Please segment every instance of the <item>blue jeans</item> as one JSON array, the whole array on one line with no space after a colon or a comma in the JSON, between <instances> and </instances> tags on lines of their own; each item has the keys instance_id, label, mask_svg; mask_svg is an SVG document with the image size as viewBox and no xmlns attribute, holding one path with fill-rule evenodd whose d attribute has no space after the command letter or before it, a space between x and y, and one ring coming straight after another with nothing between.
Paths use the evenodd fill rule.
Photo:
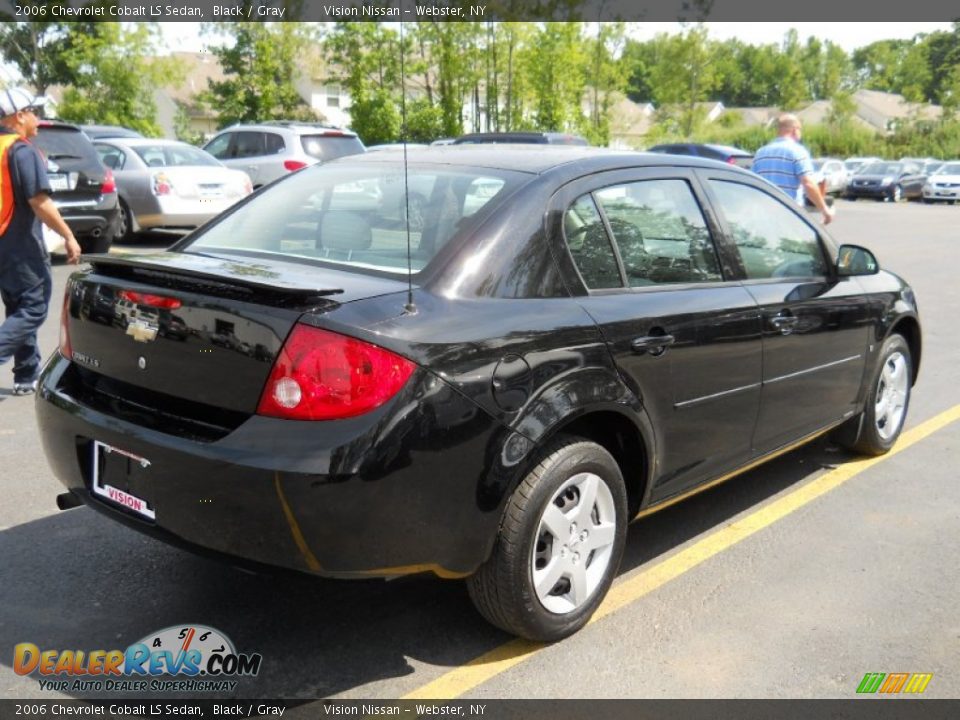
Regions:
<instances>
[{"instance_id":1,"label":"blue jeans","mask_svg":"<svg viewBox=\"0 0 960 720\"><path fill-rule=\"evenodd\" d=\"M0 327L0 365L4 364L12 357L14 361L14 383L30 383L38 378L41 361L41 357L37 342L37 332L47 317L52 291L52 279L49 274L42 282L23 290L10 291L0 288L0 292L6 313L6 318Z\"/></svg>"}]
</instances>

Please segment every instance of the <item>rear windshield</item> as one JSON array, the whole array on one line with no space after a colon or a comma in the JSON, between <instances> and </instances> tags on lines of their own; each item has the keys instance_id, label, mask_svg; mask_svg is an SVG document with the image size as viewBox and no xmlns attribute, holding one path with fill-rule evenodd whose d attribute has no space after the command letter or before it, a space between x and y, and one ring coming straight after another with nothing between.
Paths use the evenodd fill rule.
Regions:
<instances>
[{"instance_id":1,"label":"rear windshield","mask_svg":"<svg viewBox=\"0 0 960 720\"><path fill-rule=\"evenodd\" d=\"M99 172L101 168L100 159L88 137L78 129L46 126L41 126L33 142L40 150L48 162L55 167L71 170L83 169L87 171Z\"/></svg>"},{"instance_id":2,"label":"rear windshield","mask_svg":"<svg viewBox=\"0 0 960 720\"><path fill-rule=\"evenodd\" d=\"M482 216L523 181L526 174L497 170L424 166L410 166L408 176L409 196L404 191L404 175L401 163L344 163L312 166L263 190L223 219L204 230L184 249L199 251L241 251L308 259L395 274L407 275L407 229L409 225L411 253L410 266L414 274L425 268L439 250L455 237L468 232Z\"/></svg>"},{"instance_id":3,"label":"rear windshield","mask_svg":"<svg viewBox=\"0 0 960 720\"><path fill-rule=\"evenodd\" d=\"M305 154L322 161L327 161L341 157L364 152L364 146L356 136L314 135L300 135L300 141Z\"/></svg>"},{"instance_id":4,"label":"rear windshield","mask_svg":"<svg viewBox=\"0 0 960 720\"><path fill-rule=\"evenodd\" d=\"M132 148L149 167L213 166L221 166L221 163L208 153L197 148L187 145L176 145L158 144L156 145L137 145Z\"/></svg>"}]
</instances>

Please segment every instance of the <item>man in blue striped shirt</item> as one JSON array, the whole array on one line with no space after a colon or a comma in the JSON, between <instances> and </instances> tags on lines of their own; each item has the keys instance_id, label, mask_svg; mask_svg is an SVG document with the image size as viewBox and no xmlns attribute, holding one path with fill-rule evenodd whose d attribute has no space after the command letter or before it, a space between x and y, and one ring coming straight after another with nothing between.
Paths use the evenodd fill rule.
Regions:
<instances>
[{"instance_id":1,"label":"man in blue striped shirt","mask_svg":"<svg viewBox=\"0 0 960 720\"><path fill-rule=\"evenodd\" d=\"M752 170L785 192L793 201L802 205L801 187L814 206L822 213L824 225L829 224L834 216L834 210L828 206L813 177L813 168L809 151L800 143L801 133L801 123L795 115L785 114L778 118L778 137L758 150L754 158Z\"/></svg>"}]
</instances>

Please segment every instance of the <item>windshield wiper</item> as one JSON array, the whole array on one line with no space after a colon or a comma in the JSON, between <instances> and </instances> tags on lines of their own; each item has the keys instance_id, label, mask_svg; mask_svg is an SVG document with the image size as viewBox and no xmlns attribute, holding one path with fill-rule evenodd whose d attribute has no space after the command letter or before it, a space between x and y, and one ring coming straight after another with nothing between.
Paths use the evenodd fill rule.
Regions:
<instances>
[{"instance_id":1,"label":"windshield wiper","mask_svg":"<svg viewBox=\"0 0 960 720\"><path fill-rule=\"evenodd\" d=\"M48 154L46 159L51 160L72 159L79 160L84 159L80 156L74 155L72 154L65 153L61 154Z\"/></svg>"}]
</instances>

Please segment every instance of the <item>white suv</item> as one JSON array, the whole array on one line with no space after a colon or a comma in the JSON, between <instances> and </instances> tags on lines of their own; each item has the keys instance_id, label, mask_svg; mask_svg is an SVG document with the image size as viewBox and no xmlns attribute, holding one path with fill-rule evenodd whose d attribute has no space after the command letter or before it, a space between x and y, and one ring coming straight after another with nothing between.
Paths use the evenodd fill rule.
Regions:
<instances>
[{"instance_id":1,"label":"white suv","mask_svg":"<svg viewBox=\"0 0 960 720\"><path fill-rule=\"evenodd\" d=\"M303 167L343 156L365 152L365 147L354 132L316 123L276 121L257 124L238 124L222 130L205 145L203 149L231 168L245 171L252 180L254 188L258 188Z\"/></svg>"}]
</instances>

